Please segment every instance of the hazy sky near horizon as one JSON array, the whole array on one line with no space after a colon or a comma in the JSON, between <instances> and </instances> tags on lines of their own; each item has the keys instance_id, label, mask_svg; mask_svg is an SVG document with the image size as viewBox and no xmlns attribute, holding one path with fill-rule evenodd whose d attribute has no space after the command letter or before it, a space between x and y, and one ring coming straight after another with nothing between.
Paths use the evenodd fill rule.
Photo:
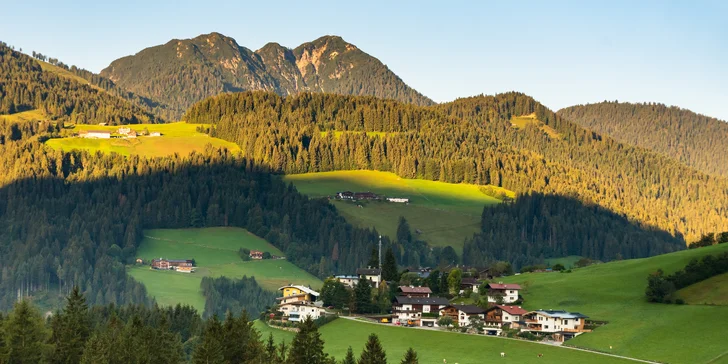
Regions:
<instances>
[{"instance_id":1,"label":"hazy sky near horizon","mask_svg":"<svg viewBox=\"0 0 728 364\"><path fill-rule=\"evenodd\" d=\"M340 1L314 2L286 1L245 3L241 1L72 1L68 2L46 1L2 0L3 19L0 23L0 40L28 52L36 51L97 73L115 59L136 53L144 48L215 31L234 38L240 45L255 50L272 41L292 48L327 34L338 35L386 64L409 85L438 102L480 94L492 94L514 90L528 94L555 110L571 105L609 100L665 103L728 120L728 1L473 1L375 1L351 3Z\"/></svg>"}]
</instances>

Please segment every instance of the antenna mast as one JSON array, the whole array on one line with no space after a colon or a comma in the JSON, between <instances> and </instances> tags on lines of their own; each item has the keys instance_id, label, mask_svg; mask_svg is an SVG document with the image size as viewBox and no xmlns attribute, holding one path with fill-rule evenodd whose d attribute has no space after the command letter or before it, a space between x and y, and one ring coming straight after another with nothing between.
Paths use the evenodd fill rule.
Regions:
<instances>
[{"instance_id":1,"label":"antenna mast","mask_svg":"<svg viewBox=\"0 0 728 364\"><path fill-rule=\"evenodd\" d=\"M382 257L381 253L382 247L382 237L383 236L379 235L379 252L378 250L379 257L378 255L379 267L381 273L382 265Z\"/></svg>"}]
</instances>

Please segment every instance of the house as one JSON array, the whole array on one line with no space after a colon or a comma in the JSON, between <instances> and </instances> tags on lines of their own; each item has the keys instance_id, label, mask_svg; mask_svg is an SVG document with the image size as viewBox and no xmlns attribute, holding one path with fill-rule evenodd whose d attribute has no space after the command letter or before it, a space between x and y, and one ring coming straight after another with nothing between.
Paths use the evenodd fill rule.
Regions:
<instances>
[{"instance_id":1,"label":"house","mask_svg":"<svg viewBox=\"0 0 728 364\"><path fill-rule=\"evenodd\" d=\"M518 306L496 305L486 309L485 319L486 323L491 325L495 325L499 327L503 326L505 324L510 324L513 329L517 326L521 327L518 323L522 322L524 315L529 312Z\"/></svg>"},{"instance_id":2,"label":"house","mask_svg":"<svg viewBox=\"0 0 728 364\"><path fill-rule=\"evenodd\" d=\"M83 138L98 139L110 139L111 137L111 133L107 131L99 130L82 130L79 132L79 136Z\"/></svg>"},{"instance_id":3,"label":"house","mask_svg":"<svg viewBox=\"0 0 728 364\"><path fill-rule=\"evenodd\" d=\"M356 273L359 279L368 279L374 288L378 288L381 281L381 269L368 267L369 268L361 268L357 269Z\"/></svg>"},{"instance_id":4,"label":"house","mask_svg":"<svg viewBox=\"0 0 728 364\"><path fill-rule=\"evenodd\" d=\"M105 126L108 124L104 122L102 122L97 125L101 126Z\"/></svg>"},{"instance_id":5,"label":"house","mask_svg":"<svg viewBox=\"0 0 728 364\"><path fill-rule=\"evenodd\" d=\"M404 198L392 197L391 198L387 198L387 201L397 203L409 203L409 199L408 198Z\"/></svg>"},{"instance_id":6,"label":"house","mask_svg":"<svg viewBox=\"0 0 728 364\"><path fill-rule=\"evenodd\" d=\"M263 252L258 250L251 250L249 256L250 258L255 260L259 260L263 259Z\"/></svg>"},{"instance_id":7,"label":"house","mask_svg":"<svg viewBox=\"0 0 728 364\"><path fill-rule=\"evenodd\" d=\"M153 259L151 266L153 269L166 270L176 270L180 267L193 267L193 261L190 259L168 259L160 258L158 259Z\"/></svg>"},{"instance_id":8,"label":"house","mask_svg":"<svg viewBox=\"0 0 728 364\"><path fill-rule=\"evenodd\" d=\"M317 301L320 294L309 287L307 287L300 285L287 285L278 289L283 292L283 297L275 298L283 304L292 303L296 302L305 303L309 304Z\"/></svg>"},{"instance_id":9,"label":"house","mask_svg":"<svg viewBox=\"0 0 728 364\"><path fill-rule=\"evenodd\" d=\"M129 134L131 132L131 128L123 126L122 125L117 131L118 134L125 135Z\"/></svg>"},{"instance_id":10,"label":"house","mask_svg":"<svg viewBox=\"0 0 728 364\"><path fill-rule=\"evenodd\" d=\"M336 280L351 288L354 288L358 282L359 281L359 277L357 276L339 275L334 277Z\"/></svg>"},{"instance_id":11,"label":"house","mask_svg":"<svg viewBox=\"0 0 728 364\"><path fill-rule=\"evenodd\" d=\"M379 198L377 195L371 192L355 192L353 198L355 200L375 200Z\"/></svg>"},{"instance_id":12,"label":"house","mask_svg":"<svg viewBox=\"0 0 728 364\"><path fill-rule=\"evenodd\" d=\"M515 284L489 283L487 286L487 292L488 302L494 303L512 303L518 300L520 287L519 285ZM502 296L502 302L498 300Z\"/></svg>"},{"instance_id":13,"label":"house","mask_svg":"<svg viewBox=\"0 0 728 364\"><path fill-rule=\"evenodd\" d=\"M308 317L315 320L327 314L324 308L301 302L293 302L280 305L278 309L282 314L282 315L287 321L294 322L304 321Z\"/></svg>"},{"instance_id":14,"label":"house","mask_svg":"<svg viewBox=\"0 0 728 364\"><path fill-rule=\"evenodd\" d=\"M159 132L150 132L149 136L153 137L157 137L161 136L161 133Z\"/></svg>"},{"instance_id":15,"label":"house","mask_svg":"<svg viewBox=\"0 0 728 364\"><path fill-rule=\"evenodd\" d=\"M344 192L339 192L335 195L338 199L349 200L353 200L354 198L354 193L350 191L342 191Z\"/></svg>"},{"instance_id":16,"label":"house","mask_svg":"<svg viewBox=\"0 0 728 364\"><path fill-rule=\"evenodd\" d=\"M441 317L449 316L454 320L452 321L456 323L461 327L469 326L471 317L478 317L482 320L484 320L486 310L480 307L473 305L449 305L442 308L439 312Z\"/></svg>"},{"instance_id":17,"label":"house","mask_svg":"<svg viewBox=\"0 0 728 364\"><path fill-rule=\"evenodd\" d=\"M420 326L435 326L441 309L450 303L446 298L436 297L414 297L398 296L394 299L392 311L394 318L401 324Z\"/></svg>"},{"instance_id":18,"label":"house","mask_svg":"<svg viewBox=\"0 0 728 364\"><path fill-rule=\"evenodd\" d=\"M556 310L539 310L529 312L523 315L523 331L529 331L535 334L550 334L556 341L564 341L579 335L582 333L592 331L584 328L587 316L576 312L571 312Z\"/></svg>"},{"instance_id":19,"label":"house","mask_svg":"<svg viewBox=\"0 0 728 364\"><path fill-rule=\"evenodd\" d=\"M478 288L479 284L477 278L462 278L460 288L461 292L465 291L466 290L470 290L474 293L478 293Z\"/></svg>"},{"instance_id":20,"label":"house","mask_svg":"<svg viewBox=\"0 0 728 364\"><path fill-rule=\"evenodd\" d=\"M414 297L429 298L432 293L431 289L428 287L401 286L400 286L398 288L398 296Z\"/></svg>"},{"instance_id":21,"label":"house","mask_svg":"<svg viewBox=\"0 0 728 364\"><path fill-rule=\"evenodd\" d=\"M178 266L177 268L176 266L176 271L179 272L186 273L190 273L194 272L194 267L190 266Z\"/></svg>"},{"instance_id":22,"label":"house","mask_svg":"<svg viewBox=\"0 0 728 364\"><path fill-rule=\"evenodd\" d=\"M130 131L126 134L126 138L136 138L138 135L136 131L132 130Z\"/></svg>"}]
</instances>

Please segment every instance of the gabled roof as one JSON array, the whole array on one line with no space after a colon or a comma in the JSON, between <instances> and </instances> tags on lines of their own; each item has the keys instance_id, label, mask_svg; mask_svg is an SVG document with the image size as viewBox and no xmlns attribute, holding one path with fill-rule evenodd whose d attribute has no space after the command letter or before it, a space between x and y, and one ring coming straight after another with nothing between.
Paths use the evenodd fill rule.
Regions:
<instances>
[{"instance_id":1,"label":"gabled roof","mask_svg":"<svg viewBox=\"0 0 728 364\"><path fill-rule=\"evenodd\" d=\"M300 290L304 292L315 296L320 296L319 292L316 291L308 287L307 287L300 285L288 285L280 288L278 289L282 291L286 288L295 288Z\"/></svg>"},{"instance_id":2,"label":"gabled roof","mask_svg":"<svg viewBox=\"0 0 728 364\"><path fill-rule=\"evenodd\" d=\"M395 301L400 304L416 304L439 305L448 305L449 301L445 298L439 297L430 297L426 298L422 297L416 297L396 296Z\"/></svg>"},{"instance_id":3,"label":"gabled roof","mask_svg":"<svg viewBox=\"0 0 728 364\"><path fill-rule=\"evenodd\" d=\"M378 268L359 268L356 270L356 274L359 275L379 275L381 274L381 270Z\"/></svg>"},{"instance_id":4,"label":"gabled roof","mask_svg":"<svg viewBox=\"0 0 728 364\"><path fill-rule=\"evenodd\" d=\"M496 305L498 306L495 306L508 313L512 315L523 315L529 312L518 306L516 306Z\"/></svg>"},{"instance_id":5,"label":"gabled roof","mask_svg":"<svg viewBox=\"0 0 728 364\"><path fill-rule=\"evenodd\" d=\"M492 289L506 289L519 290L522 288L517 284L503 284L497 283L499 284L494 283L490 283L489 282L488 287Z\"/></svg>"},{"instance_id":6,"label":"gabled roof","mask_svg":"<svg viewBox=\"0 0 728 364\"><path fill-rule=\"evenodd\" d=\"M428 287L420 287L404 286L400 286L399 289L402 293L418 293L423 294L421 293L431 294L432 292L430 288Z\"/></svg>"},{"instance_id":7,"label":"gabled roof","mask_svg":"<svg viewBox=\"0 0 728 364\"><path fill-rule=\"evenodd\" d=\"M477 285L478 283L477 279L475 278L462 278L461 281L461 285Z\"/></svg>"},{"instance_id":8,"label":"gabled roof","mask_svg":"<svg viewBox=\"0 0 728 364\"><path fill-rule=\"evenodd\" d=\"M481 314L485 312L486 312L486 310L480 307L473 305L453 305L451 306L467 314Z\"/></svg>"},{"instance_id":9,"label":"gabled roof","mask_svg":"<svg viewBox=\"0 0 728 364\"><path fill-rule=\"evenodd\" d=\"M589 317L577 312L569 312L561 310L537 310L529 312L529 314L532 313L542 314L543 315L553 317L564 319L587 318Z\"/></svg>"}]
</instances>

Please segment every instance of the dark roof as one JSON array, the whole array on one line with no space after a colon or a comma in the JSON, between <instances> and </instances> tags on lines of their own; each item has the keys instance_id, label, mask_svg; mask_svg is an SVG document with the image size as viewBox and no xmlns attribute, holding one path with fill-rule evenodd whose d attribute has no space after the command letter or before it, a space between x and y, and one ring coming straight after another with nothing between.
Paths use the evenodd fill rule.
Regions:
<instances>
[{"instance_id":1,"label":"dark roof","mask_svg":"<svg viewBox=\"0 0 728 364\"><path fill-rule=\"evenodd\" d=\"M431 294L432 292L430 288L428 287L417 287L405 286L401 286L400 285L399 290L404 293L424 293Z\"/></svg>"},{"instance_id":2,"label":"dark roof","mask_svg":"<svg viewBox=\"0 0 728 364\"><path fill-rule=\"evenodd\" d=\"M492 283L488 284L488 287L492 289L510 289L519 290L522 288L518 285L516 284L501 284Z\"/></svg>"},{"instance_id":3,"label":"dark roof","mask_svg":"<svg viewBox=\"0 0 728 364\"><path fill-rule=\"evenodd\" d=\"M173 263L184 263L191 262L191 260L185 259L169 259L168 262Z\"/></svg>"},{"instance_id":4,"label":"dark roof","mask_svg":"<svg viewBox=\"0 0 728 364\"><path fill-rule=\"evenodd\" d=\"M467 314L481 314L485 312L486 310L480 307L473 305L451 305L460 311L462 311L466 313Z\"/></svg>"},{"instance_id":5,"label":"dark roof","mask_svg":"<svg viewBox=\"0 0 728 364\"><path fill-rule=\"evenodd\" d=\"M379 275L381 272L381 270L377 268L360 268L356 270L356 274L359 275Z\"/></svg>"},{"instance_id":6,"label":"dark roof","mask_svg":"<svg viewBox=\"0 0 728 364\"><path fill-rule=\"evenodd\" d=\"M424 298L416 297L396 296L395 301L400 304L418 304L441 305L446 305L450 303L446 298L438 297L434 297Z\"/></svg>"},{"instance_id":7,"label":"dark roof","mask_svg":"<svg viewBox=\"0 0 728 364\"><path fill-rule=\"evenodd\" d=\"M461 281L461 285L478 285L478 280L475 278L462 278Z\"/></svg>"}]
</instances>

